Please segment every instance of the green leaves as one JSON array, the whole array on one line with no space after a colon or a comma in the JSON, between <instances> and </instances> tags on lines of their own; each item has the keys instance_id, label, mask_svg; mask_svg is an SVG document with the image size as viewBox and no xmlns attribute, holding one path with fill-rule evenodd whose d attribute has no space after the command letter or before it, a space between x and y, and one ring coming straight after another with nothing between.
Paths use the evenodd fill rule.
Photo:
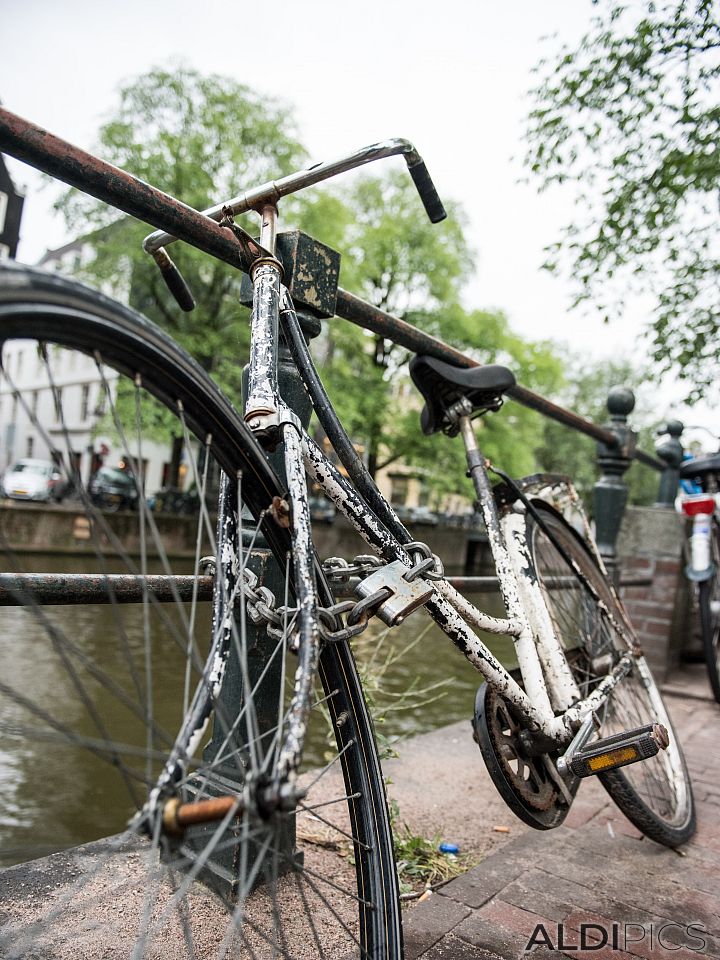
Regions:
<instances>
[{"instance_id":1,"label":"green leaves","mask_svg":"<svg viewBox=\"0 0 720 960\"><path fill-rule=\"evenodd\" d=\"M558 402L595 423L608 423L609 417L606 402L610 389L615 386L629 387L635 392L637 403L630 422L637 429L638 424L646 424L640 429L639 448L652 452L655 438L650 424L657 423L657 409L645 405L642 386L649 379L647 373L624 360L592 362L578 355L566 354L561 359L567 375L554 397ZM569 475L584 501L587 511L592 514L593 488L598 477L595 441L560 424L537 416L535 422L541 437L537 450L537 458L547 472ZM641 464L633 463L626 477L630 490L630 502L647 505L655 502L658 490L659 474Z\"/></svg>"},{"instance_id":2,"label":"green leaves","mask_svg":"<svg viewBox=\"0 0 720 960\"><path fill-rule=\"evenodd\" d=\"M523 341L512 333L502 312L464 308L460 298L476 257L464 238L464 214L457 204L448 203L449 218L439 225L430 224L407 172L398 161L379 176L366 176L287 199L282 202L283 229L298 227L342 252L341 285L483 361L509 365L522 384L553 396L564 383L562 366L549 343ZM306 156L288 108L222 76L206 77L184 66L154 69L123 87L116 112L100 130L100 155L200 209L300 167ZM172 256L197 299L195 312L183 314L171 298L154 263L140 249L147 227L70 190L59 204L69 223L84 237L93 257L80 270L88 281L114 292L167 329L208 370L234 403L240 406L242 369L248 353L248 311L237 302L241 274L185 245L172 245ZM417 471L436 506L449 494L469 494L462 443L444 436L424 437L419 430L420 397L408 379L406 350L338 319L327 322L313 348L325 385L349 434L365 452L372 472L397 462ZM513 474L529 473L541 466L534 454L544 439L535 414L509 401L502 413L483 420L481 443L487 455ZM537 164L553 163L557 149L575 150L560 107L538 107L537 121L553 132L556 146L538 145ZM611 226L597 232L596 243L608 244L608 234L626 235L628 227L624 204L613 206ZM577 96L590 97L590 79L582 72L575 85ZM684 166L687 151L673 156L673 169ZM155 425L158 438L166 437L167 426L160 419ZM246 217L244 226L256 235L257 218ZM570 56L565 68L576 70L581 62ZM593 137L601 136L599 123L587 128ZM557 85L558 104L566 96Z\"/></svg>"},{"instance_id":3,"label":"green leaves","mask_svg":"<svg viewBox=\"0 0 720 960\"><path fill-rule=\"evenodd\" d=\"M120 103L113 117L100 129L98 152L103 158L166 191L200 210L243 191L249 186L290 172L304 164L305 156L290 109L224 76L206 76L181 65L170 68L156 68L132 81L120 91ZM240 402L241 370L249 348L248 312L236 302L241 273L182 244L174 245L170 252L197 299L197 308L190 314L181 313L168 291L154 263L142 252L141 241L150 228L129 218L117 219L117 212L71 190L58 203L69 225L86 237L95 257L79 271L89 282L108 288L164 327L198 359L236 403ZM246 217L244 226L257 235L257 218Z\"/></svg>"},{"instance_id":4,"label":"green leaves","mask_svg":"<svg viewBox=\"0 0 720 960\"><path fill-rule=\"evenodd\" d=\"M720 314L717 295L719 251L717 226L720 179L720 14L716 0L668 0L662 3L643 2L632 7L619 3L597 3L601 11L576 51L561 50L542 65L527 126L526 166L538 179L540 187L573 183L579 212L560 240L568 274L575 278L578 303L591 303L614 320L622 317L627 292L650 292L655 304L650 326L655 360L660 371L673 370L689 381L689 399L696 399L717 382L719 353L716 345ZM549 253L548 265L558 267L556 248Z\"/></svg>"}]
</instances>

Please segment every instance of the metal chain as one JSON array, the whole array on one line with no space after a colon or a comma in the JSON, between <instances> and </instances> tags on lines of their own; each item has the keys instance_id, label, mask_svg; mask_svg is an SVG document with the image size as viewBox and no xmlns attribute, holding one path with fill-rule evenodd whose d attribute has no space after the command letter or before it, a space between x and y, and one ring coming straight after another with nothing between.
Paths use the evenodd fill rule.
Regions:
<instances>
[{"instance_id":1,"label":"metal chain","mask_svg":"<svg viewBox=\"0 0 720 960\"><path fill-rule=\"evenodd\" d=\"M327 607L318 608L318 625L321 638L327 642L345 641L362 633L367 627L370 619L391 594L390 588L384 587L360 601L345 600ZM268 635L278 641L285 635L293 637L291 648L296 647L297 641L294 627L298 608L278 606L276 596L266 587L260 586L257 575L247 567L243 569L244 588L248 616L255 626L265 623ZM323 573L332 584L347 584L352 577L366 578L387 564L382 559L372 555L357 555L351 562L339 557L332 557L322 562ZM415 561L405 578L410 582L420 575L433 581L444 577L443 564L425 543L412 542L403 546ZM214 574L215 557L202 557L201 566L205 574ZM333 629L339 618L343 626Z\"/></svg>"},{"instance_id":2,"label":"metal chain","mask_svg":"<svg viewBox=\"0 0 720 960\"><path fill-rule=\"evenodd\" d=\"M285 636L289 637L291 650L297 647L297 635L294 626L297 616L297 607L276 606L276 597L268 588L258 585L258 577L246 567L243 574L247 610L250 620L256 625L266 624L267 633L273 640L280 641ZM355 620L350 619L351 615L360 604L349 600L318 609L318 627L322 639L327 642L336 642L348 640L364 631L374 610L362 609ZM337 619L347 614L347 624L335 629ZM375 606L375 610L386 598L386 593L382 592ZM362 606L366 607L368 601L362 601Z\"/></svg>"},{"instance_id":3,"label":"metal chain","mask_svg":"<svg viewBox=\"0 0 720 960\"><path fill-rule=\"evenodd\" d=\"M385 561L373 555L358 555L349 562L339 557L332 557L322 562L323 571L329 581L339 583L347 583L352 576L366 577L379 568L385 565ZM410 555L414 562L412 573L408 575L406 579L411 580L421 574L427 579L434 580L443 579L445 575L443 563L437 555L433 554L428 545L420 541L413 541L403 545L403 549ZM418 568L422 562L422 569Z\"/></svg>"},{"instance_id":4,"label":"metal chain","mask_svg":"<svg viewBox=\"0 0 720 960\"><path fill-rule=\"evenodd\" d=\"M364 578L385 564L382 559L373 555L358 555L350 562L340 557L331 557L322 562L322 567L326 577L331 583L347 583L351 577L357 576Z\"/></svg>"}]
</instances>

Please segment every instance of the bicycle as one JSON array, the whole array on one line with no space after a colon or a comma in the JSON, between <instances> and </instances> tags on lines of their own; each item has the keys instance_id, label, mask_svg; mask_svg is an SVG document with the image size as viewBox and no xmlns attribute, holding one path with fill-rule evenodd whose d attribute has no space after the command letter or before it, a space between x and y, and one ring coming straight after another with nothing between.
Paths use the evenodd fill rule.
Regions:
<instances>
[{"instance_id":1,"label":"bicycle","mask_svg":"<svg viewBox=\"0 0 720 960\"><path fill-rule=\"evenodd\" d=\"M124 833L57 857L65 879L46 906L21 893L50 887L53 857L3 874L12 893L0 942L9 957L31 953L152 956L402 956L402 927L384 787L372 727L349 644L373 615L393 626L422 606L483 676L472 725L488 770L509 806L533 827L546 830L563 822L582 777L597 774L619 807L648 837L676 847L692 836L695 820L691 786L667 713L624 613L594 551L540 495L545 487L572 496L555 480L490 484L490 470L476 444L471 418L498 410L515 377L500 365L460 370L426 355L414 358L410 373L425 398L422 428L461 435L496 565L507 617L490 617L459 593L428 546L414 541L374 485L335 415L317 375L276 252L277 205L282 196L383 156L403 155L432 221L445 214L422 159L407 141L389 141L265 185L200 214L1 110L0 148L160 228L144 242L183 309L193 300L165 248L178 237L251 273L253 282L252 335L244 416L237 413L200 367L150 321L76 282L12 264L0 269L0 329L4 346L3 374L16 403L50 445L53 441L16 384L19 345L31 338L60 415L56 432L83 508L72 529L86 546L82 562L99 572L54 576L25 570L7 528L0 535L9 571L0 578L0 599L34 657L31 670L5 649L14 674L0 679L2 731L23 746L38 740L52 747L41 773L17 763L9 807L17 820L65 764L61 750L80 748L109 770L94 786L108 807L123 789L134 809ZM175 567L138 479L137 532L123 532L89 502L72 445L72 424L62 411L58 347L76 349L96 369L116 441L137 479L150 441L141 431L161 406L172 415L188 456L200 504L189 573ZM375 555L320 562L313 551L305 473L359 532ZM277 373L279 328L319 420L345 471L329 461L279 394ZM473 630L513 637L521 670L511 675ZM300 766L310 729L319 724L325 756L308 770ZM261 213L261 237L255 241L233 219L245 209ZM178 689L165 689L166 662L174 652L181 668ZM220 477L217 526L206 507L213 477ZM110 626L116 634L107 669L98 660ZM337 601L332 588L351 581L357 598ZM139 640L122 614L139 604ZM108 818L97 818L95 836L107 836ZM57 810L49 823L56 836L63 826ZM212 626L200 607L211 602Z\"/></svg>"},{"instance_id":2,"label":"bicycle","mask_svg":"<svg viewBox=\"0 0 720 960\"><path fill-rule=\"evenodd\" d=\"M692 530L687 543L685 574L693 588L692 602L694 615L699 626L705 662L714 699L720 704L720 531L718 527L718 484L720 477L720 454L712 454L684 461L679 470L681 484L690 489L682 489L678 499L678 508L692 523Z\"/></svg>"}]
</instances>

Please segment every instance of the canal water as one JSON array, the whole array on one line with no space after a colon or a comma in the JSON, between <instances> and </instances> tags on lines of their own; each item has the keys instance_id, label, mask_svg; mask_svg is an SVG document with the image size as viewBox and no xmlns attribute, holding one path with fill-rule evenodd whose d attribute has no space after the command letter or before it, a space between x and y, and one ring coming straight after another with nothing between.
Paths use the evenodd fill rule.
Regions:
<instances>
[{"instance_id":1,"label":"canal water","mask_svg":"<svg viewBox=\"0 0 720 960\"><path fill-rule=\"evenodd\" d=\"M49 606L35 611L14 607L3 607L0 645L3 667L2 682L14 690L12 699L0 693L0 864L7 865L121 831L133 809L126 785L107 761L102 745L103 738L123 745L123 756L128 766L141 768L145 729L139 704L144 696L146 668L152 672L153 715L159 728L173 736L183 715L185 617L190 609L178 610L167 604L152 614L149 626L152 644L146 660L142 606L117 606ZM377 621L353 643L384 753L402 752L402 738L471 716L479 677L446 636L420 611L390 632ZM85 559L35 557L31 566L37 571L88 572ZM307 747L307 765L323 764L329 748L327 730L320 722ZM512 643L507 638L484 638L503 663L514 665ZM210 604L198 606L195 636L208 637L210 630ZM474 598L491 613L502 614L498 596L485 595ZM33 713L25 707L24 696L37 705Z\"/></svg>"}]
</instances>

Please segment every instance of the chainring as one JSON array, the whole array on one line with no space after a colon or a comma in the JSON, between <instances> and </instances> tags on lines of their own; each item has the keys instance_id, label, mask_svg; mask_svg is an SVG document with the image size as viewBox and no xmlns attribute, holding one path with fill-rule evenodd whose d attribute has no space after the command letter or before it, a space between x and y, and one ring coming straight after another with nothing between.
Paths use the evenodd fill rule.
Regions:
<instances>
[{"instance_id":1,"label":"chainring","mask_svg":"<svg viewBox=\"0 0 720 960\"><path fill-rule=\"evenodd\" d=\"M486 683L478 689L472 723L474 739L478 744L492 780L505 802L518 817L533 828L545 830L559 826L569 812L569 805L548 771L549 756L527 756L519 735L524 727L513 705Z\"/></svg>"}]
</instances>

